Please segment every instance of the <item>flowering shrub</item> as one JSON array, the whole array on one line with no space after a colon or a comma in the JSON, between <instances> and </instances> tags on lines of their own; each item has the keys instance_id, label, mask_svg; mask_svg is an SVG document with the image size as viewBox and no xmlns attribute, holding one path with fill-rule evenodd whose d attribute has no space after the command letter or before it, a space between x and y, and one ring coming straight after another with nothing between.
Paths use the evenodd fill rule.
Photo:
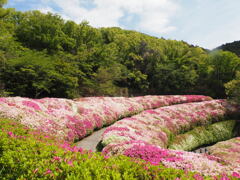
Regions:
<instances>
[{"instance_id":1,"label":"flowering shrub","mask_svg":"<svg viewBox=\"0 0 240 180\"><path fill-rule=\"evenodd\" d=\"M190 152L174 150L164 149L158 146L147 143L143 141L139 140L140 141L131 141L123 142L115 144L110 144L104 148L103 153L109 156L113 155L122 154L134 158L139 158L151 163L152 165L156 165L163 164L165 167L197 172L202 175L207 176L217 176L222 174L223 172L229 175L236 174L240 172L240 164L230 164L218 157L205 154L199 154Z\"/></svg>"},{"instance_id":2,"label":"flowering shrub","mask_svg":"<svg viewBox=\"0 0 240 180\"><path fill-rule=\"evenodd\" d=\"M211 177L203 176L198 173L170 168L165 167L161 164L157 166L154 166L144 161L123 156L113 157L102 156L100 153L92 153L67 144L45 134L40 131L35 131L10 120L4 119L0 119L0 145L1 149L0 164L0 176L2 180L15 179L96 179L104 179L108 180L113 179L158 179L187 179L191 180L202 179L219 179L222 177ZM167 153L169 163L181 159L163 150L161 156ZM229 179L237 179L238 173L234 172L231 177L223 174L222 178ZM160 151L157 148L151 150Z\"/></svg>"},{"instance_id":3,"label":"flowering shrub","mask_svg":"<svg viewBox=\"0 0 240 180\"><path fill-rule=\"evenodd\" d=\"M209 152L210 154L225 160L226 161L231 164L235 165L239 165L240 163L240 137L237 137L235 138L221 142L218 143L214 145L209 148ZM239 177L240 179L240 176Z\"/></svg>"},{"instance_id":4,"label":"flowering shrub","mask_svg":"<svg viewBox=\"0 0 240 180\"><path fill-rule=\"evenodd\" d=\"M240 167L229 164L223 164L227 163L221 159L181 151L164 150L172 140L175 135L188 131L199 125L206 125L223 120L226 116L239 113L239 107L229 103L224 100L213 100L204 102L183 104L164 107L152 110L147 110L130 118L125 118L117 122L106 129L103 135L102 142L104 146L103 152L108 155L124 154L132 157L136 157L144 159L154 164L159 164L160 161L166 166L175 168L186 169L190 169L206 175L214 175L219 174L222 172L232 173L236 172L240 172Z\"/></svg>"},{"instance_id":5,"label":"flowering shrub","mask_svg":"<svg viewBox=\"0 0 240 180\"><path fill-rule=\"evenodd\" d=\"M189 151L193 150L203 145L207 145L215 143L221 141L229 139L235 136L236 134L236 128L235 130L236 125L236 121L234 120L227 120L229 121L224 121L215 123L207 126L203 126L197 127L192 130L187 132L188 133L181 134L176 136L173 141L169 144L168 148L171 149Z\"/></svg>"},{"instance_id":6,"label":"flowering shrub","mask_svg":"<svg viewBox=\"0 0 240 180\"><path fill-rule=\"evenodd\" d=\"M102 142L104 146L105 146L111 143L116 143L124 141L137 140L142 140L151 144L154 144L164 148L166 148L169 142L173 136L190 130L194 127L198 125L205 125L222 120L223 120L224 116L232 114L239 111L238 107L233 106L235 105L229 104L223 100L214 100L210 101L207 101L195 103L189 103L169 106L156 109L143 111L142 113L136 115L129 118L125 118L108 127L105 131L103 135Z\"/></svg>"},{"instance_id":7,"label":"flowering shrub","mask_svg":"<svg viewBox=\"0 0 240 180\"><path fill-rule=\"evenodd\" d=\"M184 95L182 96L146 96L129 98L121 97L96 97L82 98L73 100L53 98L35 99L31 99L18 97L0 98L0 116L18 120L23 124L29 127L40 130L71 141L75 139L80 139L93 132L93 130L111 124L119 119L138 113L146 109L150 109L174 104L190 102L211 100L211 98L206 96L200 96Z\"/></svg>"}]
</instances>

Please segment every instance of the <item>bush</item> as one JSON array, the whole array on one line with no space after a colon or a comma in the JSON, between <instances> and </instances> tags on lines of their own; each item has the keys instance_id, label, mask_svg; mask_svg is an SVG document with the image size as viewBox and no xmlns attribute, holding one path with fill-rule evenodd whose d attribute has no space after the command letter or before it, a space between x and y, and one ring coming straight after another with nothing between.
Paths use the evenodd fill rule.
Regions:
<instances>
[{"instance_id":1,"label":"bush","mask_svg":"<svg viewBox=\"0 0 240 180\"><path fill-rule=\"evenodd\" d=\"M202 126L194 128L194 129L183 134L177 135L173 141L169 146L170 149L180 150L189 151L193 150L203 145L207 145L221 141L229 139L235 136L235 129L236 121L232 120L227 120L229 121L224 121L215 123L207 126Z\"/></svg>"},{"instance_id":2,"label":"bush","mask_svg":"<svg viewBox=\"0 0 240 180\"><path fill-rule=\"evenodd\" d=\"M16 122L6 119L0 119L0 127L2 131L0 133L1 138L0 141L0 176L3 179L77 179L174 179L178 178L187 179L195 179L202 176L192 172L185 172L181 170L166 168L161 165L157 166L153 166L141 160L133 159L124 156L120 156L108 158L103 156L99 153L93 153L77 148L62 141L57 141L53 138L39 132L27 128L22 125L20 125ZM204 178L209 179L209 176Z\"/></svg>"}]
</instances>

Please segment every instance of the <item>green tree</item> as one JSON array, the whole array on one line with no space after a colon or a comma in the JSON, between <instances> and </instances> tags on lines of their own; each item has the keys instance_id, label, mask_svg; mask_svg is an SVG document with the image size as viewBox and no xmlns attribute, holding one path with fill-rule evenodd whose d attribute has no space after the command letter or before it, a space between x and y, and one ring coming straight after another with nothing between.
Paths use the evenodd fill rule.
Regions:
<instances>
[{"instance_id":1,"label":"green tree","mask_svg":"<svg viewBox=\"0 0 240 180\"><path fill-rule=\"evenodd\" d=\"M225 84L226 92L226 93L230 99L232 99L237 102L240 103L240 72L239 70L236 74L236 78Z\"/></svg>"},{"instance_id":2,"label":"green tree","mask_svg":"<svg viewBox=\"0 0 240 180\"><path fill-rule=\"evenodd\" d=\"M11 59L6 62L6 66L1 70L1 77L5 84L6 90L12 92L14 96L23 96L35 98L46 97L46 96L55 97L60 97L71 98L76 97L77 87L78 78L73 75L77 73L77 69L75 69L73 65L66 62L61 61L56 58L47 56L42 52L27 51L22 57L15 58Z\"/></svg>"},{"instance_id":3,"label":"green tree","mask_svg":"<svg viewBox=\"0 0 240 180\"><path fill-rule=\"evenodd\" d=\"M202 77L202 81L203 79L205 85L203 85L207 90L207 94L215 98L225 98L226 96L225 91L224 84L234 79L235 78L236 70L237 72L240 68L240 58L239 58L233 53L225 51L215 51L211 53L210 54L206 60L205 69L206 69L205 74L206 75Z\"/></svg>"},{"instance_id":4,"label":"green tree","mask_svg":"<svg viewBox=\"0 0 240 180\"><path fill-rule=\"evenodd\" d=\"M53 51L62 50L66 50L70 49L75 46L74 45L74 39L73 39L66 35L63 31L64 21L60 16L51 14L52 13L44 14L43 14L38 11L30 11L23 14L23 17L20 23L17 27L16 31L16 35L19 41L20 41L30 48L33 48L41 50L46 49L50 52Z\"/></svg>"},{"instance_id":5,"label":"green tree","mask_svg":"<svg viewBox=\"0 0 240 180\"><path fill-rule=\"evenodd\" d=\"M7 5L8 0L0 0L0 18L2 18L6 16L9 12L9 10L8 9L4 9L3 7L6 3Z\"/></svg>"}]
</instances>

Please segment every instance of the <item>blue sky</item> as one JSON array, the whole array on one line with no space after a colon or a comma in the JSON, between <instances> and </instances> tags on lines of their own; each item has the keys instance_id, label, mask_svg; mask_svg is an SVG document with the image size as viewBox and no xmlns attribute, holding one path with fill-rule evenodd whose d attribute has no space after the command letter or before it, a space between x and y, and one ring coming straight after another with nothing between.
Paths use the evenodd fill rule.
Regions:
<instances>
[{"instance_id":1,"label":"blue sky","mask_svg":"<svg viewBox=\"0 0 240 180\"><path fill-rule=\"evenodd\" d=\"M224 43L240 40L240 0L9 0L7 7L11 7L22 11L38 9L43 12L48 12L48 11L59 14L65 19L70 20L74 20L77 24L86 19L93 27L108 27L117 26L126 29L136 30L147 34L168 39L182 40L194 45L196 45L210 49L214 48Z\"/></svg>"}]
</instances>

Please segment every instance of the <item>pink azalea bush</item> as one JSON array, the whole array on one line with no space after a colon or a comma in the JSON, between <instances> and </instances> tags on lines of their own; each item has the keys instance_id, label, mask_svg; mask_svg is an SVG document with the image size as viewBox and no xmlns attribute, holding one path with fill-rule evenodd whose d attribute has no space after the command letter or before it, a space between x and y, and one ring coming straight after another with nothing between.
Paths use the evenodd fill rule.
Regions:
<instances>
[{"instance_id":1,"label":"pink azalea bush","mask_svg":"<svg viewBox=\"0 0 240 180\"><path fill-rule=\"evenodd\" d=\"M235 174L235 175L240 172L240 165L238 164L232 165L234 164L227 164L223 159L213 156L206 154L199 154L190 152L174 150L165 149L155 145L150 144L146 142L140 140L138 141L129 141L110 145L103 149L103 153L109 156L116 154L123 154L130 157L135 158L139 158L143 159L148 162L149 162L153 165L157 165L162 164L166 167L170 168L181 169L188 171L194 171L206 176L218 176L224 172L230 175Z\"/></svg>"},{"instance_id":2,"label":"pink azalea bush","mask_svg":"<svg viewBox=\"0 0 240 180\"><path fill-rule=\"evenodd\" d=\"M102 128L104 126L111 124L121 118L133 115L147 109L151 109L169 105L190 102L204 101L211 100L211 97L203 96L184 95L182 96L146 96L129 98L121 97L97 97L81 98L73 100L54 98L33 99L17 97L0 98L0 116L18 120L23 124L29 127L40 130L71 141L75 139L80 139L93 132L94 129Z\"/></svg>"},{"instance_id":3,"label":"pink azalea bush","mask_svg":"<svg viewBox=\"0 0 240 180\"><path fill-rule=\"evenodd\" d=\"M181 151L169 150L166 149L170 140L173 136L190 130L199 125L204 125L223 120L226 115L239 114L240 110L238 106L229 103L225 100L214 100L202 102L182 104L163 107L157 109L144 111L130 118L125 118L108 127L105 131L102 138L102 144L105 146L103 151L107 156L122 154L132 157L140 158L155 164L163 163L165 166L170 167L188 170L195 171L205 175L216 175L222 172L226 172L230 174L240 172L240 166L236 164L230 164L220 158L214 156L210 156Z\"/></svg>"},{"instance_id":4,"label":"pink azalea bush","mask_svg":"<svg viewBox=\"0 0 240 180\"><path fill-rule=\"evenodd\" d=\"M218 142L218 143L214 145L209 148L209 152L210 154L215 156L216 157L223 159L229 163L235 165L239 165L240 163L240 137L237 137L226 141ZM240 179L240 174L239 177Z\"/></svg>"},{"instance_id":5,"label":"pink azalea bush","mask_svg":"<svg viewBox=\"0 0 240 180\"><path fill-rule=\"evenodd\" d=\"M155 179L192 180L201 180L205 179L222 180L236 179L240 176L238 172L234 172L230 175L223 174L219 176L215 176L211 177L202 175L198 173L185 170L185 171L177 169L164 167L163 165L156 166L154 163L159 159L163 160L166 159L166 163L171 163L182 160L182 153L175 154L162 149L157 148L147 144L141 144L142 151L139 154L145 157L144 151L149 150L145 160L154 160L152 164L139 159L135 159L133 152L139 150L139 147L133 147L131 151L126 153L128 156L132 155L133 159L125 156L112 157L103 156L99 153L92 153L81 149L69 144L63 140L56 139L55 137L51 137L47 134L40 131L33 130L26 127L15 121L0 118L0 142L1 152L0 160L1 174L0 179L138 179L151 180ZM152 157L156 155L158 156L154 159Z\"/></svg>"},{"instance_id":6,"label":"pink azalea bush","mask_svg":"<svg viewBox=\"0 0 240 180\"><path fill-rule=\"evenodd\" d=\"M223 120L224 116L238 112L238 107L231 104L224 100L213 100L211 101L206 101L195 103L190 103L168 106L150 110L146 110L136 115L131 117L125 118L108 127L105 131L103 135L102 142L104 146L112 143L116 143L124 141L137 140L142 140L151 144L154 144L164 148L166 148L171 137L178 134L191 130L194 126L201 125L211 124L218 121Z\"/></svg>"}]
</instances>

